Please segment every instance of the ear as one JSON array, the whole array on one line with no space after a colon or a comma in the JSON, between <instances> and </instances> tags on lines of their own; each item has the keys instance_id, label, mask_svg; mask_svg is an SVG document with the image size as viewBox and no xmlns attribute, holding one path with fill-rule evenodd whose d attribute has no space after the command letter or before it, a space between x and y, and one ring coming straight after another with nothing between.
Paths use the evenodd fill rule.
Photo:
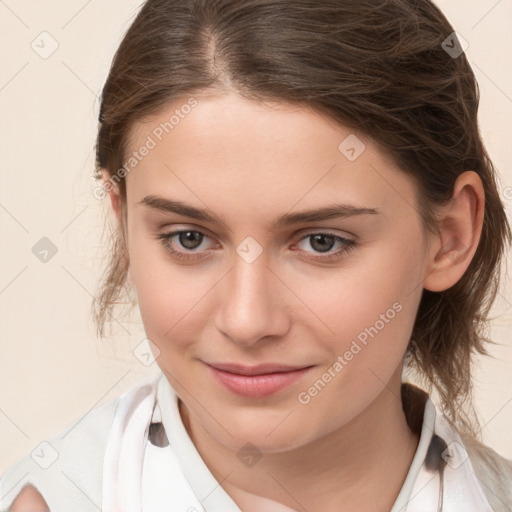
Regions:
<instances>
[{"instance_id":1,"label":"ear","mask_svg":"<svg viewBox=\"0 0 512 512\"><path fill-rule=\"evenodd\" d=\"M438 208L438 219L439 233L432 236L431 245L429 249L429 263L423 285L425 289L436 292L445 290L457 283L467 269L477 249L481 234L484 214L484 206L485 196L482 182L478 174L472 171L466 171L459 176L455 183L452 198L448 204Z\"/></svg>"},{"instance_id":2,"label":"ear","mask_svg":"<svg viewBox=\"0 0 512 512\"><path fill-rule=\"evenodd\" d=\"M117 225L119 230L124 225L122 221L124 213L123 210L122 201L118 187L109 187L108 192L113 212L117 220ZM128 261L128 266L127 279L130 284L133 285L133 282L131 274L131 268Z\"/></svg>"},{"instance_id":3,"label":"ear","mask_svg":"<svg viewBox=\"0 0 512 512\"><path fill-rule=\"evenodd\" d=\"M116 185L116 187L109 187L108 192L110 198L111 206L117 220L118 226L120 226L123 212L122 211L122 204L119 190Z\"/></svg>"}]
</instances>

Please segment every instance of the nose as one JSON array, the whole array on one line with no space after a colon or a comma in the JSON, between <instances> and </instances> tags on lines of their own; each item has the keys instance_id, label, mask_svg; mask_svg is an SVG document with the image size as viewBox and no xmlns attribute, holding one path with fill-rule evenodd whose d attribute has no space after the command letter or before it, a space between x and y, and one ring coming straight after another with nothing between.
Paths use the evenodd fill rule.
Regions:
<instances>
[{"instance_id":1,"label":"nose","mask_svg":"<svg viewBox=\"0 0 512 512\"><path fill-rule=\"evenodd\" d=\"M274 341L285 334L290 329L290 317L287 311L285 287L282 282L276 275L275 271L269 267L267 259L262 255L250 264L239 256L235 254L233 266L223 281L223 285L218 289L220 306L217 310L216 326L218 330L228 337L236 344L248 347L252 346L264 339Z\"/></svg>"}]
</instances>

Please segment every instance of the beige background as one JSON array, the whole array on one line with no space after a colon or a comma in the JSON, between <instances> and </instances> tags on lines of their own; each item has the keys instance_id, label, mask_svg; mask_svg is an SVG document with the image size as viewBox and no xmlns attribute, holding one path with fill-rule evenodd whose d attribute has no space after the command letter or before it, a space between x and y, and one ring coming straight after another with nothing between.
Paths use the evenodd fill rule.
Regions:
<instances>
[{"instance_id":1,"label":"beige background","mask_svg":"<svg viewBox=\"0 0 512 512\"><path fill-rule=\"evenodd\" d=\"M89 312L91 296L95 291L103 256L101 241L105 203L93 198L93 149L99 104L97 98L117 46L141 2L137 0L46 0L0 0L1 73L0 78L0 155L1 169L0 216L1 241L0 262L0 305L1 309L0 390L0 472L97 405L115 397L159 371L155 364L146 368L131 352L145 337L138 315L120 325L113 341L98 341ZM483 137L501 175L501 190L509 211L512 198L512 129L509 122L512 118L512 0L438 0L440 6L469 45L467 52L481 86L481 124ZM512 289L507 282L496 305L491 336L502 345L492 348L493 359L479 359L476 377L476 404L482 420L484 441L507 457L512 458L512 339ZM33 254L32 247L45 236L56 246L57 253L44 264ZM58 47L51 56L44 55L57 43Z\"/></svg>"}]
</instances>

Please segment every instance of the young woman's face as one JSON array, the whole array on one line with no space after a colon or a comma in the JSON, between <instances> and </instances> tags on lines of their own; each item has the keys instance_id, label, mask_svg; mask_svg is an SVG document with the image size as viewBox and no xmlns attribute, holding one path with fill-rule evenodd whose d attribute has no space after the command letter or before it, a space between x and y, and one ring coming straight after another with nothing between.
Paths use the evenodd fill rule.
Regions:
<instances>
[{"instance_id":1,"label":"young woman's face","mask_svg":"<svg viewBox=\"0 0 512 512\"><path fill-rule=\"evenodd\" d=\"M134 127L128 152L134 166L127 176L127 216L130 277L136 289L147 337L156 345L157 362L186 406L187 413L217 440L235 451L250 441L263 451L282 451L304 445L351 422L384 393L399 394L402 359L409 341L428 266L414 183L387 160L369 140L308 109L282 104L259 105L234 94L187 97ZM241 365L221 371L210 366ZM260 376L241 376L251 370ZM288 373L272 365L285 365Z\"/></svg>"}]
</instances>

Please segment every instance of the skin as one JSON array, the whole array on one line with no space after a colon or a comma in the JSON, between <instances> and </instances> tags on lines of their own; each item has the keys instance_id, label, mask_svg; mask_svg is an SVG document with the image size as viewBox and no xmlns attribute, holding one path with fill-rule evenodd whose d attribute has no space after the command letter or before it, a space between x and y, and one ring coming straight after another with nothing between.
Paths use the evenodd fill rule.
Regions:
<instances>
[{"instance_id":1,"label":"skin","mask_svg":"<svg viewBox=\"0 0 512 512\"><path fill-rule=\"evenodd\" d=\"M346 511L389 511L400 491L419 441L406 424L400 398L402 365L423 288L438 292L451 286L462 276L475 252L481 229L484 197L480 180L474 172L464 172L457 181L451 203L437 209L440 233L426 235L418 212L416 187L412 179L393 165L367 136L356 134L367 148L352 162L337 147L353 131L307 108L275 103L258 104L231 92L194 96L199 103L128 173L126 202L111 189L110 201L120 223L126 213L130 280L135 288L147 337L158 347L157 362L180 397L180 413L191 439L212 473L244 512L305 510ZM213 380L204 362L273 363L314 367L296 383L269 397L256 399L237 396ZM306 404L298 402L298 394L308 390L350 348L352 341L398 302L402 309ZM336 203L375 209L377 213L298 223L269 230L270 223L285 213L321 208ZM151 194L210 210L224 221L223 225L157 210L140 202ZM133 127L128 154L142 146L157 125L188 101L185 97ZM177 259L156 236L178 230L203 232L207 236L193 250L182 245L177 235L169 243L177 251L200 254L198 259ZM329 262L309 235L325 233L353 241L353 247ZM255 239L263 252L250 264L235 251L248 235ZM243 465L236 454L248 441L258 447L263 456L253 467ZM344 245L332 239L326 253L334 254Z\"/></svg>"},{"instance_id":2,"label":"skin","mask_svg":"<svg viewBox=\"0 0 512 512\"><path fill-rule=\"evenodd\" d=\"M10 509L11 512L48 512L49 508L43 497L36 488L28 484L14 501Z\"/></svg>"}]
</instances>

